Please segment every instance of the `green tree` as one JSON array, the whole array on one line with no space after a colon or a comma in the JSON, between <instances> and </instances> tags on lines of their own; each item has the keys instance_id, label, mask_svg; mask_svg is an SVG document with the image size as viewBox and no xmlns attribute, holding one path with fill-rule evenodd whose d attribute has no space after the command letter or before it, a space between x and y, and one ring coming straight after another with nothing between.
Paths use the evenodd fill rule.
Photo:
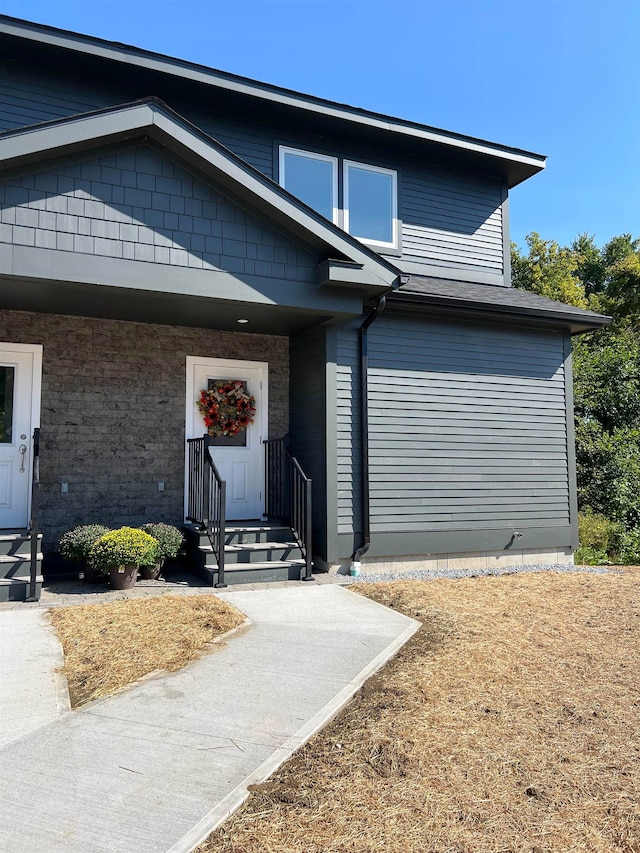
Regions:
<instances>
[{"instance_id":1,"label":"green tree","mask_svg":"<svg viewBox=\"0 0 640 853\"><path fill-rule=\"evenodd\" d=\"M545 297L583 308L588 307L584 286L577 273L579 257L570 247L562 247L554 240L544 240L535 231L526 237L529 254L523 255L514 243L511 248L512 283L515 287L532 292Z\"/></svg>"},{"instance_id":2,"label":"green tree","mask_svg":"<svg viewBox=\"0 0 640 853\"><path fill-rule=\"evenodd\" d=\"M620 323L574 344L574 382L576 429L576 456L579 503L631 527L640 526L640 342L630 326Z\"/></svg>"},{"instance_id":3,"label":"green tree","mask_svg":"<svg viewBox=\"0 0 640 853\"><path fill-rule=\"evenodd\" d=\"M582 508L588 507L623 525L631 537L640 532L640 335L640 241L627 234L616 236L600 248L592 235L580 234L570 246L561 246L553 240L543 240L535 231L526 238L528 250L524 255L517 246L512 246L512 285L582 308L587 308L612 315L613 321L606 329L574 339L574 376L577 473L579 501Z\"/></svg>"}]
</instances>

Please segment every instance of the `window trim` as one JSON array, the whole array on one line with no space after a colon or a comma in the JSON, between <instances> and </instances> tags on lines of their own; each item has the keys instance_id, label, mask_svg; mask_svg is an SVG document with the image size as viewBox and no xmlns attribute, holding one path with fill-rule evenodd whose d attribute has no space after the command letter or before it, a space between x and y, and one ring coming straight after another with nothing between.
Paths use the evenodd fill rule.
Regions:
<instances>
[{"instance_id":1,"label":"window trim","mask_svg":"<svg viewBox=\"0 0 640 853\"><path fill-rule=\"evenodd\" d=\"M330 163L332 167L332 198L333 224L340 226L340 208L339 204L338 183L339 162L338 157L321 154L314 152L287 146L279 145L279 166L278 181L279 185L285 189L286 168L285 163L287 154L292 154L308 158Z\"/></svg>"},{"instance_id":2,"label":"window trim","mask_svg":"<svg viewBox=\"0 0 640 853\"><path fill-rule=\"evenodd\" d=\"M343 162L343 196L344 230L352 236L364 243L371 246L396 250L399 246L398 197L398 174L396 170L389 169L346 159ZM381 241L352 234L349 228L349 171L349 167L355 167L365 171L388 175L392 178L392 242Z\"/></svg>"}]
</instances>

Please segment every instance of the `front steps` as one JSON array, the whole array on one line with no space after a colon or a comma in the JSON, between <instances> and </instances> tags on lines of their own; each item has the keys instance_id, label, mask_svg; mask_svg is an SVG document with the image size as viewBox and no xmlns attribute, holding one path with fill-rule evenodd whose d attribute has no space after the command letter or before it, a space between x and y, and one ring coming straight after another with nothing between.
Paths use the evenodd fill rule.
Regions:
<instances>
[{"instance_id":1,"label":"front steps","mask_svg":"<svg viewBox=\"0 0 640 853\"><path fill-rule=\"evenodd\" d=\"M305 574L305 561L290 529L277 523L263 522L248 522L226 526L225 564L225 583L229 585L288 580L300 580ZM208 583L214 585L218 580L217 563L207 536L196 524L185 524L184 529L191 566Z\"/></svg>"},{"instance_id":2,"label":"front steps","mask_svg":"<svg viewBox=\"0 0 640 853\"><path fill-rule=\"evenodd\" d=\"M31 566L31 537L28 530L24 529L17 530L0 530L0 602L13 601L24 601L29 595L30 572ZM42 556L40 549L41 535L38 535L39 545L37 560L37 597L39 598L42 585L42 576L41 572Z\"/></svg>"}]
</instances>

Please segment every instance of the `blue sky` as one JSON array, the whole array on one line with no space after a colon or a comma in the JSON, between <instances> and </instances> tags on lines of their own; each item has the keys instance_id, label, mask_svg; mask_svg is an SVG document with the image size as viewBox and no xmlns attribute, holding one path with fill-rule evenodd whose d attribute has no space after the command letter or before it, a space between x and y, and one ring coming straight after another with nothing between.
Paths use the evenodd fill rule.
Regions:
<instances>
[{"instance_id":1,"label":"blue sky","mask_svg":"<svg viewBox=\"0 0 640 853\"><path fill-rule=\"evenodd\" d=\"M547 170L514 190L511 197L511 238L523 246L525 235L533 229L564 244L583 232L594 234L599 245L620 232L640 236L640 2L636 0L313 0L59 0L0 0L2 13L134 45L297 90L548 155Z\"/></svg>"}]
</instances>

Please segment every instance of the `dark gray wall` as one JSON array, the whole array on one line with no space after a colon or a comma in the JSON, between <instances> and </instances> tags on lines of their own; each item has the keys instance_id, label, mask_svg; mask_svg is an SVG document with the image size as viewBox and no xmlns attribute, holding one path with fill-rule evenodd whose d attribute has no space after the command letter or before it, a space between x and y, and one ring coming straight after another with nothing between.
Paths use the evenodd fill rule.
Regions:
<instances>
[{"instance_id":1,"label":"dark gray wall","mask_svg":"<svg viewBox=\"0 0 640 853\"><path fill-rule=\"evenodd\" d=\"M284 144L330 154L399 170L399 216L402 222L402 255L392 260L408 271L421 272L497 284L505 283L502 208L503 189L500 179L464 171L405 156L401 163L388 159L384 151L338 139L328 142L305 130L230 116L218 109L205 110L200 106L184 102L170 93L151 92L139 87L118 87L99 81L71 79L62 75L55 77L30 67L4 62L0 67L0 130L11 129L159 93L175 109L269 177L277 180L277 146Z\"/></svg>"},{"instance_id":2,"label":"dark gray wall","mask_svg":"<svg viewBox=\"0 0 640 853\"><path fill-rule=\"evenodd\" d=\"M218 270L277 279L312 283L316 281L317 256L303 249L149 146L137 146L36 173L13 177L0 183L0 243L29 246L198 269Z\"/></svg>"},{"instance_id":3,"label":"dark gray wall","mask_svg":"<svg viewBox=\"0 0 640 853\"><path fill-rule=\"evenodd\" d=\"M298 459L306 475L312 479L314 553L322 559L326 559L326 401L325 328L319 328L290 340L290 449Z\"/></svg>"},{"instance_id":4,"label":"dark gray wall","mask_svg":"<svg viewBox=\"0 0 640 853\"><path fill-rule=\"evenodd\" d=\"M369 343L370 468L371 472L371 523L374 543L392 536L404 553L486 550L499 541L504 548L514 530L557 530L548 544L571 544L564 341L560 333L448 320L424 319L387 313L371 327ZM359 501L352 491L360 453L357 435L358 353L356 327L341 327L338 337L338 533L343 535L341 556L348 556L354 532L359 532ZM519 547L543 547L546 543L528 532Z\"/></svg>"}]
</instances>

